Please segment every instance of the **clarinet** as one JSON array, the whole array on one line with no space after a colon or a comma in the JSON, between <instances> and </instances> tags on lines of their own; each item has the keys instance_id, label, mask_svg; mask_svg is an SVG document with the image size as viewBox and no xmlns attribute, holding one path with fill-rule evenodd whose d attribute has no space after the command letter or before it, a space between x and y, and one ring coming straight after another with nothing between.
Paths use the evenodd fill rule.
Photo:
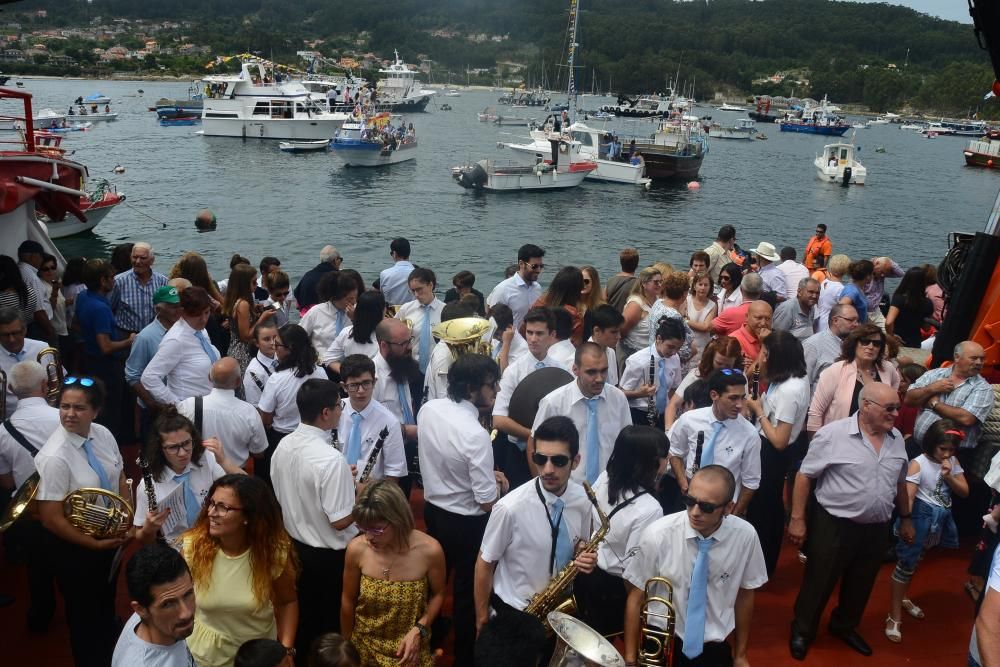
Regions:
<instances>
[{"instance_id":1,"label":"clarinet","mask_svg":"<svg viewBox=\"0 0 1000 667\"><path fill-rule=\"evenodd\" d=\"M657 415L655 392L648 397L647 410L647 421L649 426L656 427ZM655 355L651 354L650 356L649 379L649 383L655 387L655 369L656 371Z\"/></svg>"},{"instance_id":2,"label":"clarinet","mask_svg":"<svg viewBox=\"0 0 1000 667\"><path fill-rule=\"evenodd\" d=\"M751 379L750 390L752 399L757 400L759 397L759 393L760 373L759 368L755 368L752 374ZM750 421L756 425L757 419L755 415Z\"/></svg>"},{"instance_id":3,"label":"clarinet","mask_svg":"<svg viewBox=\"0 0 1000 667\"><path fill-rule=\"evenodd\" d=\"M700 468L703 451L704 437L704 431L698 431L695 454L695 458L692 470L691 469L692 477Z\"/></svg>"},{"instance_id":4,"label":"clarinet","mask_svg":"<svg viewBox=\"0 0 1000 667\"><path fill-rule=\"evenodd\" d=\"M378 457L384 445L386 439L389 434L389 427L385 426L379 434L379 438L375 443L372 451L368 459L365 467L358 479L358 484L364 484L368 479L376 463Z\"/></svg>"},{"instance_id":5,"label":"clarinet","mask_svg":"<svg viewBox=\"0 0 1000 667\"><path fill-rule=\"evenodd\" d=\"M143 480L147 499L148 511L154 513L158 512L158 505L156 497L154 483L149 464L141 452L135 463L139 466ZM161 542L165 542L165 538L161 531L157 531L157 540Z\"/></svg>"}]
</instances>

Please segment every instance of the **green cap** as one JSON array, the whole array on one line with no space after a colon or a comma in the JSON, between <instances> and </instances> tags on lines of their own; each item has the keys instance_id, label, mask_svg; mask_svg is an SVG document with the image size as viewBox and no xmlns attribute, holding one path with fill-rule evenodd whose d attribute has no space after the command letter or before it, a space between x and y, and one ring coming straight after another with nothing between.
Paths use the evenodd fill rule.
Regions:
<instances>
[{"instance_id":1,"label":"green cap","mask_svg":"<svg viewBox=\"0 0 1000 667\"><path fill-rule=\"evenodd\" d=\"M153 304L164 303L175 304L179 304L179 295L176 287L166 285L157 289L153 296Z\"/></svg>"}]
</instances>

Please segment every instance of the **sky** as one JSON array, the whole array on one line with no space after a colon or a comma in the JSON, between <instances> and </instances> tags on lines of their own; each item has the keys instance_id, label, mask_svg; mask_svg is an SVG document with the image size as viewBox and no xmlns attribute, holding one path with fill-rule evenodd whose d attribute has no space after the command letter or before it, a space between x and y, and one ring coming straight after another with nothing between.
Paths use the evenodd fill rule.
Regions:
<instances>
[{"instance_id":1,"label":"sky","mask_svg":"<svg viewBox=\"0 0 1000 667\"><path fill-rule=\"evenodd\" d=\"M899 0L888 4L895 4L909 7L917 11L948 20L971 24L972 20L968 12L968 4L966 0ZM858 2L882 2L886 0L850 0Z\"/></svg>"}]
</instances>

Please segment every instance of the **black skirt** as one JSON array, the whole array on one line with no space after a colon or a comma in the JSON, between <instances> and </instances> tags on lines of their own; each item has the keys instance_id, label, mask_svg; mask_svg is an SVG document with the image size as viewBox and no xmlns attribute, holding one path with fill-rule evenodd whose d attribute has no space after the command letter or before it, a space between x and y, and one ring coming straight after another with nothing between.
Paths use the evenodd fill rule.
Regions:
<instances>
[{"instance_id":1,"label":"black skirt","mask_svg":"<svg viewBox=\"0 0 1000 667\"><path fill-rule=\"evenodd\" d=\"M624 632L624 616L627 593L623 577L610 574L596 567L591 574L579 574L574 581L574 594L580 619L603 636L609 636Z\"/></svg>"}]
</instances>

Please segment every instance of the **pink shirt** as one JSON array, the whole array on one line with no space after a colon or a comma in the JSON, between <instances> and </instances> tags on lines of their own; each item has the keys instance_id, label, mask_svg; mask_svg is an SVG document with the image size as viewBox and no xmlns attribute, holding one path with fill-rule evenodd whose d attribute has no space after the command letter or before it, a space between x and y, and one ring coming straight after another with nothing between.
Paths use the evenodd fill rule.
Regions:
<instances>
[{"instance_id":1,"label":"pink shirt","mask_svg":"<svg viewBox=\"0 0 1000 667\"><path fill-rule=\"evenodd\" d=\"M855 363L841 360L824 369L818 378L809 409L806 430L814 432L824 425L849 416L857 378L858 369ZM893 364L883 361L877 370L881 382L890 385L894 390L898 388L900 376Z\"/></svg>"}]
</instances>

